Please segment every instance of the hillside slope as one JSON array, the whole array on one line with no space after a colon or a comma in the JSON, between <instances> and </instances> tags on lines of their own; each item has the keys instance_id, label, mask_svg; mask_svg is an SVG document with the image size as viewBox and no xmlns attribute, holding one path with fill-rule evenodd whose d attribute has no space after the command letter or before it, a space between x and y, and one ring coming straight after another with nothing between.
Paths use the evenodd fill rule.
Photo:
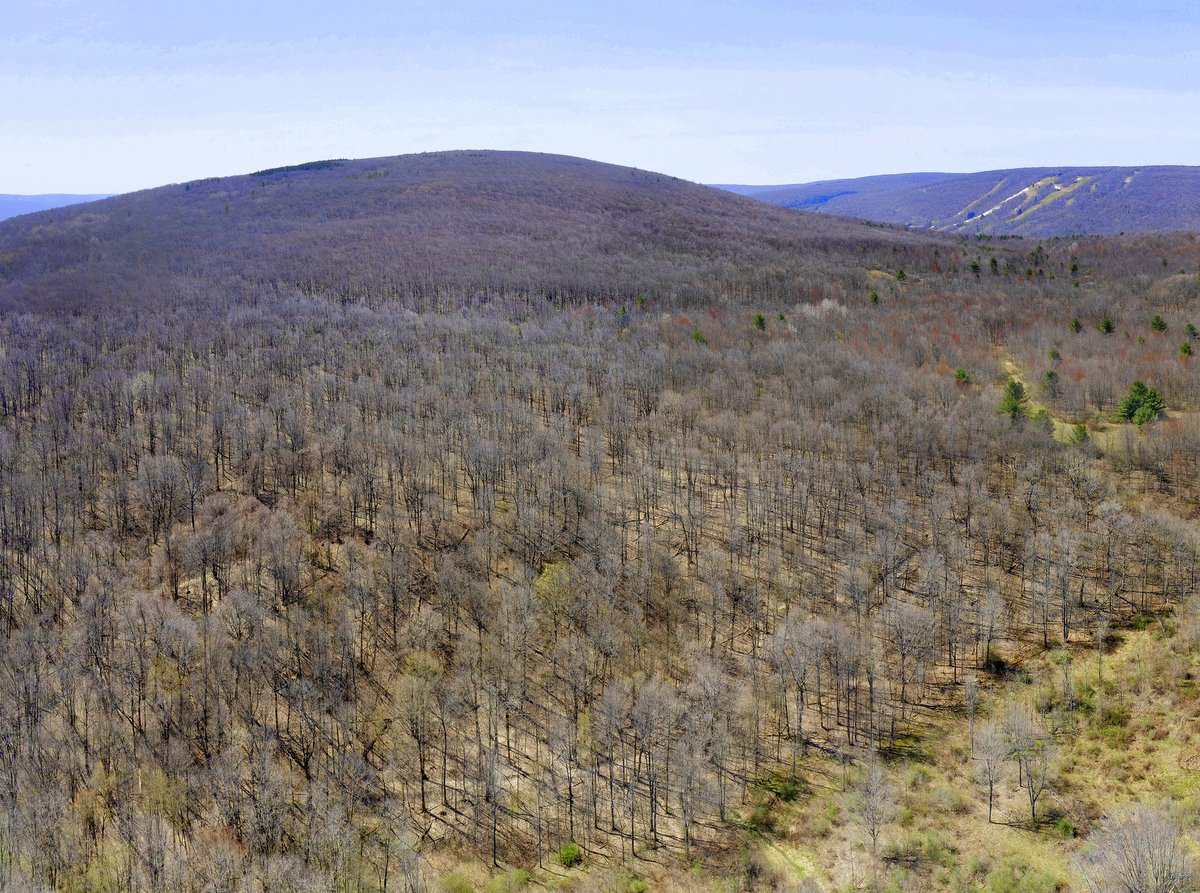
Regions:
<instances>
[{"instance_id":1,"label":"hillside slope","mask_svg":"<svg viewBox=\"0 0 1200 893\"><path fill-rule=\"evenodd\" d=\"M964 234L1019 235L1039 237L1086 234L1109 234L1200 229L1200 167L1173 166L1136 168L1110 167L1027 168L962 174L924 173L889 175L784 186L727 186L722 188L782 207L885 222L923 229Z\"/></svg>"},{"instance_id":2,"label":"hillside slope","mask_svg":"<svg viewBox=\"0 0 1200 893\"><path fill-rule=\"evenodd\" d=\"M335 295L396 294L423 301L518 292L560 298L646 295L695 299L746 287L748 278L767 293L793 297L828 270L902 261L909 251L931 251L938 242L901 231L795 214L664 175L567 157L515 152L449 152L352 161L317 162L248 175L168 186L0 223L0 291L19 301L56 304L143 295L179 285L179 280L272 282Z\"/></svg>"},{"instance_id":3,"label":"hillside slope","mask_svg":"<svg viewBox=\"0 0 1200 893\"><path fill-rule=\"evenodd\" d=\"M1200 559L1200 245L1192 233L1013 242L918 233L792 212L652 174L550 156L458 153L364 162L331 162L175 187L2 223L0 230L0 601L0 892L318 891L481 893L816 893L864 889L972 893L1083 893L1072 863L1133 803L1157 811L1161 840L1178 841L1200 816L1196 569ZM1124 425L1125 391L1161 397L1167 417ZM604 299L646 287L646 301Z\"/></svg>"}]
</instances>

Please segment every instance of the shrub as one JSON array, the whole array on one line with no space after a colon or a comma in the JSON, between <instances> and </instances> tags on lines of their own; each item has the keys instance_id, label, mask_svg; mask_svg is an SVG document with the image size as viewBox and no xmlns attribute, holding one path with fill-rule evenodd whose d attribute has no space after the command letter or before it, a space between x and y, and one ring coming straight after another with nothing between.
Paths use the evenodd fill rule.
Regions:
<instances>
[{"instance_id":1,"label":"shrub","mask_svg":"<svg viewBox=\"0 0 1200 893\"><path fill-rule=\"evenodd\" d=\"M761 313L757 313L754 318L753 322L755 327L760 330L765 330L766 322L765 316Z\"/></svg>"},{"instance_id":2,"label":"shrub","mask_svg":"<svg viewBox=\"0 0 1200 893\"><path fill-rule=\"evenodd\" d=\"M1126 704L1118 702L1110 702L1104 706L1099 715L1100 725L1117 728L1124 728L1130 722L1130 710Z\"/></svg>"},{"instance_id":3,"label":"shrub","mask_svg":"<svg viewBox=\"0 0 1200 893\"><path fill-rule=\"evenodd\" d=\"M890 871L886 880L886 884L882 889L882 893L904 893L909 890L913 889L913 880L911 872L900 866L894 866Z\"/></svg>"},{"instance_id":4,"label":"shrub","mask_svg":"<svg viewBox=\"0 0 1200 893\"><path fill-rule=\"evenodd\" d=\"M1074 837L1076 833L1076 829L1072 822L1065 818L1059 818L1055 823L1055 829L1059 836L1065 839L1069 839Z\"/></svg>"},{"instance_id":5,"label":"shrub","mask_svg":"<svg viewBox=\"0 0 1200 893\"><path fill-rule=\"evenodd\" d=\"M574 842L568 842L561 847L557 854L556 858L560 865L566 868L571 868L581 864L584 857L582 848Z\"/></svg>"},{"instance_id":6,"label":"shrub","mask_svg":"<svg viewBox=\"0 0 1200 893\"><path fill-rule=\"evenodd\" d=\"M791 802L795 800L800 792L800 786L797 781L776 772L770 772L754 781L755 786L762 790L775 795L780 801Z\"/></svg>"},{"instance_id":7,"label":"shrub","mask_svg":"<svg viewBox=\"0 0 1200 893\"><path fill-rule=\"evenodd\" d=\"M931 805L939 814L964 814L969 811L971 803L967 796L957 787L947 782L941 782L934 787L930 796Z\"/></svg>"},{"instance_id":8,"label":"shrub","mask_svg":"<svg viewBox=\"0 0 1200 893\"><path fill-rule=\"evenodd\" d=\"M993 869L988 875L983 889L988 893L1055 893L1058 884L1052 878L1030 867L1006 864Z\"/></svg>"},{"instance_id":9,"label":"shrub","mask_svg":"<svg viewBox=\"0 0 1200 893\"><path fill-rule=\"evenodd\" d=\"M831 800L827 802L825 810L825 816L831 825L836 825L840 824L841 818L841 809L835 801Z\"/></svg>"},{"instance_id":10,"label":"shrub","mask_svg":"<svg viewBox=\"0 0 1200 893\"><path fill-rule=\"evenodd\" d=\"M1112 334L1115 330L1115 323L1109 315L1105 314L1098 324L1098 330L1102 333L1107 335Z\"/></svg>"},{"instance_id":11,"label":"shrub","mask_svg":"<svg viewBox=\"0 0 1200 893\"><path fill-rule=\"evenodd\" d=\"M883 855L886 860L896 862L902 861L907 862L916 862L921 859L924 840L922 836L915 833L908 833L887 843L883 849Z\"/></svg>"},{"instance_id":12,"label":"shrub","mask_svg":"<svg viewBox=\"0 0 1200 893\"><path fill-rule=\"evenodd\" d=\"M960 366L955 371L955 377L957 382L964 385L968 385L972 383L973 379L970 373L965 368Z\"/></svg>"},{"instance_id":13,"label":"shrub","mask_svg":"<svg viewBox=\"0 0 1200 893\"><path fill-rule=\"evenodd\" d=\"M956 862L956 854L954 849L939 835L930 831L925 837L922 853L924 859L931 863L947 868L953 868Z\"/></svg>"},{"instance_id":14,"label":"shrub","mask_svg":"<svg viewBox=\"0 0 1200 893\"><path fill-rule=\"evenodd\" d=\"M914 863L927 863L949 868L954 866L956 859L954 851L941 836L933 832L926 833L907 833L884 848L884 855L887 860Z\"/></svg>"},{"instance_id":15,"label":"shrub","mask_svg":"<svg viewBox=\"0 0 1200 893\"><path fill-rule=\"evenodd\" d=\"M1156 314L1151 321L1151 327L1154 331L1159 332L1166 331L1168 327L1167 324L1161 315Z\"/></svg>"},{"instance_id":16,"label":"shrub","mask_svg":"<svg viewBox=\"0 0 1200 893\"><path fill-rule=\"evenodd\" d=\"M932 779L932 775L926 767L921 765L916 765L909 769L906 774L905 782L907 787L911 790L918 790L923 789L929 784Z\"/></svg>"},{"instance_id":17,"label":"shrub","mask_svg":"<svg viewBox=\"0 0 1200 893\"><path fill-rule=\"evenodd\" d=\"M760 797L755 802L746 821L747 825L753 830L761 833L770 834L775 832L777 828L777 817L774 810L774 803L773 798Z\"/></svg>"},{"instance_id":18,"label":"shrub","mask_svg":"<svg viewBox=\"0 0 1200 893\"><path fill-rule=\"evenodd\" d=\"M470 880L462 874L458 872L452 872L442 877L439 883L439 887L442 893L474 893L474 887Z\"/></svg>"},{"instance_id":19,"label":"shrub","mask_svg":"<svg viewBox=\"0 0 1200 893\"><path fill-rule=\"evenodd\" d=\"M487 884L487 893L517 893L529 884L532 875L526 870L517 868L494 878Z\"/></svg>"}]
</instances>

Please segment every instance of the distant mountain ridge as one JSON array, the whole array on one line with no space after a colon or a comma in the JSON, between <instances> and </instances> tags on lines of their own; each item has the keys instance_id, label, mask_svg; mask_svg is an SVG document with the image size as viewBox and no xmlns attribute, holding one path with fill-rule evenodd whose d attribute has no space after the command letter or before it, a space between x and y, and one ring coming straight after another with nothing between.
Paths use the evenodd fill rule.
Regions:
<instances>
[{"instance_id":1,"label":"distant mountain ridge","mask_svg":"<svg viewBox=\"0 0 1200 893\"><path fill-rule=\"evenodd\" d=\"M1200 166L1149 166L1145 167L1043 167L964 173L911 173L775 186L722 185L723 189L786 208L871 220L921 229L960 234L1018 235L1035 237L1200 230Z\"/></svg>"},{"instance_id":2,"label":"distant mountain ridge","mask_svg":"<svg viewBox=\"0 0 1200 893\"><path fill-rule=\"evenodd\" d=\"M916 270L933 258L944 237L817 215L798 214L667 175L564 156L521 152L454 151L369 159L313 161L236 176L171 185L0 222L0 302L86 305L109 300L157 300L179 291L202 296L229 292L229 285L266 283L338 296L398 295L426 307L452 294L457 299L533 293L559 300L649 297L695 298L746 292L797 300L837 275L859 281L867 269L904 265Z\"/></svg>"},{"instance_id":3,"label":"distant mountain ridge","mask_svg":"<svg viewBox=\"0 0 1200 893\"><path fill-rule=\"evenodd\" d=\"M34 195L0 194L0 220L34 212L68 206L110 197L112 194L38 194Z\"/></svg>"}]
</instances>

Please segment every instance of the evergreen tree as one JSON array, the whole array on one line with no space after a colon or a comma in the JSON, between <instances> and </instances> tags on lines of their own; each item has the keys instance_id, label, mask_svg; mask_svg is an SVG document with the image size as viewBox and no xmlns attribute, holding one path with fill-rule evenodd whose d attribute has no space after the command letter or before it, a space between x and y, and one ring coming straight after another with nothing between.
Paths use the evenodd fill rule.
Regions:
<instances>
[{"instance_id":1,"label":"evergreen tree","mask_svg":"<svg viewBox=\"0 0 1200 893\"><path fill-rule=\"evenodd\" d=\"M1162 414L1164 407L1163 399L1157 392L1140 381L1135 381L1130 387L1129 392L1119 406L1118 414L1121 419L1131 421L1140 426L1156 419Z\"/></svg>"},{"instance_id":2,"label":"evergreen tree","mask_svg":"<svg viewBox=\"0 0 1200 893\"><path fill-rule=\"evenodd\" d=\"M1008 416L1016 424L1025 418L1024 404L1026 399L1025 388L1018 379L1010 379L1005 386L1004 396L999 407L999 411Z\"/></svg>"}]
</instances>

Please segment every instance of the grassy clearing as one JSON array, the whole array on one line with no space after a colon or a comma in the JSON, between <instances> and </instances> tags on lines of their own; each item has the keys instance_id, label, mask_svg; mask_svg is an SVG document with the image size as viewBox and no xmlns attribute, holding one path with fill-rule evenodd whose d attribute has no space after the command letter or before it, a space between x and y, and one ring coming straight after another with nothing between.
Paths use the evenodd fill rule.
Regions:
<instances>
[{"instance_id":1,"label":"grassy clearing","mask_svg":"<svg viewBox=\"0 0 1200 893\"><path fill-rule=\"evenodd\" d=\"M1134 423L1115 421L1098 413L1080 419L1064 418L1050 406L1039 401L1033 395L1037 392L1015 360L1006 352L1001 351L1000 358L1003 369L1007 376L1020 382L1025 390L1027 412L1032 417L1043 411L1053 426L1052 435L1058 442L1068 444L1075 443L1075 430L1077 423L1086 425L1088 439L1102 454L1111 455L1120 450L1128 450L1142 433ZM1200 410L1186 409L1167 409L1161 422L1175 422L1183 424L1200 424Z\"/></svg>"},{"instance_id":2,"label":"grassy clearing","mask_svg":"<svg viewBox=\"0 0 1200 893\"><path fill-rule=\"evenodd\" d=\"M1076 424L1085 424L1088 438L1101 453L1108 455L1135 442L1141 433L1137 425L1127 422L1115 421L1096 412L1084 418L1064 418L1051 407L1035 398L1037 392L1014 359L1005 352L1001 352L1001 360L1004 371L1008 376L1021 382L1025 389L1027 410L1030 417L1043 412L1052 424L1052 435L1059 443L1070 444L1075 442ZM1188 411L1167 411L1166 420L1200 419L1200 412Z\"/></svg>"},{"instance_id":3,"label":"grassy clearing","mask_svg":"<svg viewBox=\"0 0 1200 893\"><path fill-rule=\"evenodd\" d=\"M1010 355L1002 354L1002 365L1007 375L1021 383L1025 390L1028 413L1031 417L1041 412L1045 413L1053 425L1052 435L1059 443L1073 443L1075 423L1055 415L1051 408L1032 397L1036 390L1024 377L1020 368ZM1112 434L1105 430L1094 432L1106 440ZM1089 426L1089 436L1095 441L1092 426Z\"/></svg>"},{"instance_id":4,"label":"grassy clearing","mask_svg":"<svg viewBox=\"0 0 1200 893\"><path fill-rule=\"evenodd\" d=\"M1015 765L1009 764L997 789L993 823L988 824L986 794L970 744L969 722L961 710L940 712L922 731L923 760L897 759L885 765L900 808L881 838L878 865L880 890L1049 891L1073 889L1070 862L1089 830L1117 804L1135 801L1168 802L1186 816L1200 811L1200 661L1192 632L1177 633L1169 623L1152 622L1143 629L1127 628L1109 635L1114 648L1100 660L1089 640L1024 659L1020 672L984 688L975 728L1011 709L1029 710L1053 729L1055 742L1050 785L1039 804L1037 824L1030 824L1028 798L1019 784ZM846 890L869 888L874 871L868 842L853 813L852 790L843 790L843 768L835 760L810 755L805 762L806 793L792 803L777 803L770 831L757 833L755 844L768 864L789 882L815 881L823 889ZM856 769L845 775L852 789Z\"/></svg>"}]
</instances>

